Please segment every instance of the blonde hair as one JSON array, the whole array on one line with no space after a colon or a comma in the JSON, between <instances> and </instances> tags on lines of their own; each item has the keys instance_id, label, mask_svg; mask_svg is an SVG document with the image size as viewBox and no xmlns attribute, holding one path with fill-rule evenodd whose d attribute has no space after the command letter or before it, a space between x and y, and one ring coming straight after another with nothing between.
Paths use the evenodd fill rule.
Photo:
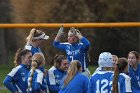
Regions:
<instances>
[{"instance_id":1,"label":"blonde hair","mask_svg":"<svg viewBox=\"0 0 140 93\"><path fill-rule=\"evenodd\" d=\"M40 30L36 30L34 27L30 32L30 33L26 39L27 40L27 44L30 44L36 40L36 39L33 38L36 37L37 37L43 34L43 33L45 33Z\"/></svg>"},{"instance_id":2,"label":"blonde hair","mask_svg":"<svg viewBox=\"0 0 140 93\"><path fill-rule=\"evenodd\" d=\"M42 62L45 62L45 59L43 54L41 53L36 53L33 55L32 62L31 67L32 65L30 72L30 76L28 80L29 84L28 85L28 89L30 89L32 85L33 76L36 69L36 68L42 64Z\"/></svg>"},{"instance_id":3,"label":"blonde hair","mask_svg":"<svg viewBox=\"0 0 140 93\"><path fill-rule=\"evenodd\" d=\"M77 72L81 72L81 63L77 60L75 60L71 62L69 68L68 67L68 72L65 80L64 81L64 86L63 86L64 88L67 84L68 86L68 84L73 78L76 74Z\"/></svg>"}]
</instances>

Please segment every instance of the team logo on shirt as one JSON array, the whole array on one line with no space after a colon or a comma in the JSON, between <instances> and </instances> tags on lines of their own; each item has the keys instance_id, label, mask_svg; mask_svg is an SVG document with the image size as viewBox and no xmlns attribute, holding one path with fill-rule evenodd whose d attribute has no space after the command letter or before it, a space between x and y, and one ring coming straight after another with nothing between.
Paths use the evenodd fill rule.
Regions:
<instances>
[{"instance_id":1,"label":"team logo on shirt","mask_svg":"<svg viewBox=\"0 0 140 93\"><path fill-rule=\"evenodd\" d=\"M26 80L25 73L23 71L21 74L23 82L24 81Z\"/></svg>"}]
</instances>

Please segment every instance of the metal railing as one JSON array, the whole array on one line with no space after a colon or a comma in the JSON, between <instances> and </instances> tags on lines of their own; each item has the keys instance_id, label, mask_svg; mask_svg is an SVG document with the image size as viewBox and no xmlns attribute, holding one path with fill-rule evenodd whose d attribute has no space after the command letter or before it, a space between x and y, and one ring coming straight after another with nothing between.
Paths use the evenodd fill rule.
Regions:
<instances>
[{"instance_id":1,"label":"metal railing","mask_svg":"<svg viewBox=\"0 0 140 93\"><path fill-rule=\"evenodd\" d=\"M31 28L35 27L38 28L46 28L44 27L51 28L57 28L61 26L62 25L65 27L71 27L86 28L98 28L113 27L140 27L140 22L119 22L113 23L109 22L111 23L21 23L7 24L0 24L0 28Z\"/></svg>"}]
</instances>

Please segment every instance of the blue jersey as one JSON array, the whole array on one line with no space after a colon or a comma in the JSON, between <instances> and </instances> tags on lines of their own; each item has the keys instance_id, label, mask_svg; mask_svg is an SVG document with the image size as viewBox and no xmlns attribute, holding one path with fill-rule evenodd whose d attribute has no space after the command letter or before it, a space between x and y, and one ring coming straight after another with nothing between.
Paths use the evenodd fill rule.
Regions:
<instances>
[{"instance_id":1,"label":"blue jersey","mask_svg":"<svg viewBox=\"0 0 140 93\"><path fill-rule=\"evenodd\" d=\"M31 51L32 55L34 55L36 53L42 53L40 48L38 47L33 47L33 46L29 44L30 45L26 45L25 48L26 49Z\"/></svg>"},{"instance_id":2,"label":"blue jersey","mask_svg":"<svg viewBox=\"0 0 140 93\"><path fill-rule=\"evenodd\" d=\"M42 91L46 91L47 89L46 85L47 86L46 78L45 80L44 73L44 67L38 67L40 68L36 69L33 76L32 87L30 90L31 90L30 93L40 93ZM30 77L30 72L29 75ZM28 79L29 79L29 78L28 77ZM29 84L29 81L28 82Z\"/></svg>"},{"instance_id":3,"label":"blue jersey","mask_svg":"<svg viewBox=\"0 0 140 93\"><path fill-rule=\"evenodd\" d=\"M138 64L137 69L138 70L134 70L129 64L129 75L131 79L131 83L132 85L131 84L132 88L132 92L134 93L135 92L136 93L136 91L139 92L140 92L140 64Z\"/></svg>"},{"instance_id":4,"label":"blue jersey","mask_svg":"<svg viewBox=\"0 0 140 93\"><path fill-rule=\"evenodd\" d=\"M118 93L123 93L132 92L131 87L131 80L129 76L123 73L120 73L118 79ZM110 79L109 90L111 91L108 93L112 93L112 88L113 76L115 75L112 75Z\"/></svg>"},{"instance_id":5,"label":"blue jersey","mask_svg":"<svg viewBox=\"0 0 140 93\"><path fill-rule=\"evenodd\" d=\"M83 71L87 68L87 64L89 60L88 55L88 51L90 46L90 42L84 37L80 40L80 43L73 44L67 43L61 43L56 41L55 40L53 44L55 48L56 47L57 48L65 51L67 56L68 62L70 62L74 60L79 60L80 61L82 65L82 69Z\"/></svg>"},{"instance_id":6,"label":"blue jersey","mask_svg":"<svg viewBox=\"0 0 140 93\"><path fill-rule=\"evenodd\" d=\"M98 71L94 74L93 75L90 80L88 89L88 93L109 93L109 84L110 78L113 73L112 71Z\"/></svg>"},{"instance_id":7,"label":"blue jersey","mask_svg":"<svg viewBox=\"0 0 140 93\"><path fill-rule=\"evenodd\" d=\"M63 88L63 85L59 92L60 93L87 93L88 85L89 81L88 78L80 73L77 73L69 83L68 85ZM64 85L64 80L63 83Z\"/></svg>"},{"instance_id":8,"label":"blue jersey","mask_svg":"<svg viewBox=\"0 0 140 93\"><path fill-rule=\"evenodd\" d=\"M29 70L26 65L22 64L20 64L20 65L16 67L13 69L12 70L6 77L3 82L6 87L12 92L15 93L13 92L19 91L17 92L27 93L26 90L28 86L27 83L27 81Z\"/></svg>"},{"instance_id":9,"label":"blue jersey","mask_svg":"<svg viewBox=\"0 0 140 93\"><path fill-rule=\"evenodd\" d=\"M60 89L61 85L60 87L61 83L60 85L61 81L66 74L66 71L61 71L63 70L57 69L57 68L53 66L54 67L52 67L48 70L48 74L47 74L46 78L50 92L53 93L58 93Z\"/></svg>"}]
</instances>

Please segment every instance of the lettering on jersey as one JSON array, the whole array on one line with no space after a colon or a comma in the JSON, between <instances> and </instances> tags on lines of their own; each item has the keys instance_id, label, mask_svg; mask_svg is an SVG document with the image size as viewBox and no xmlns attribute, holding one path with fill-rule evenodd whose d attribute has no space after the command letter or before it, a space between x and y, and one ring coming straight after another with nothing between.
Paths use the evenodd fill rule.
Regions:
<instances>
[{"instance_id":1,"label":"lettering on jersey","mask_svg":"<svg viewBox=\"0 0 140 93\"><path fill-rule=\"evenodd\" d=\"M67 55L76 55L80 53L80 50L79 49L77 50L72 51L68 50L66 51Z\"/></svg>"}]
</instances>

